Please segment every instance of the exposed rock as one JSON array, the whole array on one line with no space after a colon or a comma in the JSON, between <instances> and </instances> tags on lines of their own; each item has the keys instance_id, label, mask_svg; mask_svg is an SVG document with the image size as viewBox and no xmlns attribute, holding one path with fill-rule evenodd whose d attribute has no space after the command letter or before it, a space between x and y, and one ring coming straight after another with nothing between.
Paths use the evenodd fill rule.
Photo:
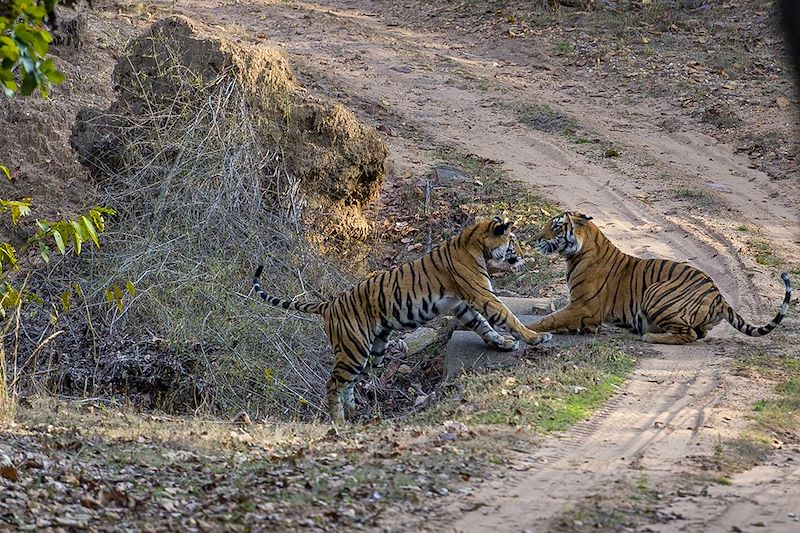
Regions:
<instances>
[{"instance_id":1,"label":"exposed rock","mask_svg":"<svg viewBox=\"0 0 800 533\"><path fill-rule=\"evenodd\" d=\"M407 354L410 356L422 351L436 341L437 335L437 331L431 328L424 327L420 327L406 335L403 340L404 340L407 346Z\"/></svg>"}]
</instances>

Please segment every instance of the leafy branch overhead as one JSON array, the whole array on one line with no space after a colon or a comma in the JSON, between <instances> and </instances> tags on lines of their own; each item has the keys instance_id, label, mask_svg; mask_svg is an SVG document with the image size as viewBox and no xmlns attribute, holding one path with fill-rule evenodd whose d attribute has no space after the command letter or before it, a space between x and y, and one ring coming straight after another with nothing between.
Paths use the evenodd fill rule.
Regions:
<instances>
[{"instance_id":1,"label":"leafy branch overhead","mask_svg":"<svg viewBox=\"0 0 800 533\"><path fill-rule=\"evenodd\" d=\"M53 38L49 31L43 27L43 22L54 7L57 0L11 0L0 7L0 85L7 98L19 91L23 95L29 95L38 89L43 97L47 97L49 84L61 84L64 80L64 74L56 69L54 60L46 57Z\"/></svg>"}]
</instances>

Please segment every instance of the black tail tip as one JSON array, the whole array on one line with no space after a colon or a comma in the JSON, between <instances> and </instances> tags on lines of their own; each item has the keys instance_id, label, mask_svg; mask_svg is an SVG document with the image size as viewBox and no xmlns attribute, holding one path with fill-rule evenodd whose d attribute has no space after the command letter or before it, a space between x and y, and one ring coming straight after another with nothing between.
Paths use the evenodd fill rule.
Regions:
<instances>
[{"instance_id":1,"label":"black tail tip","mask_svg":"<svg viewBox=\"0 0 800 533\"><path fill-rule=\"evenodd\" d=\"M782 280L783 280L786 285L790 284L790 278L787 272L782 272L780 276Z\"/></svg>"},{"instance_id":2,"label":"black tail tip","mask_svg":"<svg viewBox=\"0 0 800 533\"><path fill-rule=\"evenodd\" d=\"M259 279L263 271L264 266L263 265L259 265L256 270L254 276L254 278Z\"/></svg>"}]
</instances>

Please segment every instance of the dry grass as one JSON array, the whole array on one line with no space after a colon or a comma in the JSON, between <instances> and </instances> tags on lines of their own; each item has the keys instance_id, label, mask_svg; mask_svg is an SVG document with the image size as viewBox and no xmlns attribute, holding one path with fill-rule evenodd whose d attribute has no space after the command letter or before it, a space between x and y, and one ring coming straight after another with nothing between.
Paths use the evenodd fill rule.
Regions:
<instances>
[{"instance_id":1,"label":"dry grass","mask_svg":"<svg viewBox=\"0 0 800 533\"><path fill-rule=\"evenodd\" d=\"M6 423L12 421L16 412L17 402L17 392L13 378L9 372L9 359L4 342L0 342L0 423ZM8 320L4 329L5 334L12 321Z\"/></svg>"},{"instance_id":2,"label":"dry grass","mask_svg":"<svg viewBox=\"0 0 800 533\"><path fill-rule=\"evenodd\" d=\"M118 211L119 218L110 222L102 250L78 261L68 259L53 267L39 283L39 292L54 303L79 272L83 279L80 304L58 322L66 333L34 362L29 387L74 395L117 394L147 400L148 405L176 410L201 409L227 415L245 409L254 417L269 415L303 419L316 418L330 366L329 348L318 319L296 316L247 300L254 266L265 262L264 288L281 296L310 295L309 300L337 292L350 283L346 275L304 243L302 220L304 201L298 192L297 181L287 171L280 150L265 148L258 138L247 103L230 72L224 71L212 80L199 80L177 67L165 65L163 74L177 90L168 101L153 98L147 91L137 95L145 104L143 112L97 116L109 127L105 146L115 155L98 154L96 162L104 176L101 203ZM103 301L106 288L115 284L123 287L130 280L137 290L120 308ZM41 319L30 317L28 355L38 331L46 328Z\"/></svg>"}]
</instances>

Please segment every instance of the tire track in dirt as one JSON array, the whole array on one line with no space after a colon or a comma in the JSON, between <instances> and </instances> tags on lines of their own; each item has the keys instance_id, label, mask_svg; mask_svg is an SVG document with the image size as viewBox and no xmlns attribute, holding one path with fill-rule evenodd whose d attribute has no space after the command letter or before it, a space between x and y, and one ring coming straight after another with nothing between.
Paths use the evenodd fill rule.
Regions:
<instances>
[{"instance_id":1,"label":"tire track in dirt","mask_svg":"<svg viewBox=\"0 0 800 533\"><path fill-rule=\"evenodd\" d=\"M383 23L379 16L365 16L369 2L329 2L330 6L304 2L260 3L241 2L219 10L210 2L180 1L178 6L213 23L236 24L245 39L265 30L288 50L302 69L340 91L336 97L354 96L368 107L389 110L400 125L409 124L432 144L460 146L466 152L502 162L512 176L523 179L566 207L590 212L610 238L627 252L689 261L712 276L731 303L757 323L767 321L755 311L777 308L779 292L773 279L751 276L755 264L742 258L736 245L719 229L672 202L647 203L636 197L641 169L633 162L611 166L576 153L563 139L522 125L508 100L556 103L562 100L540 70L517 65L500 81L493 81L492 58L469 56L447 45L446 36L424 35ZM749 386L727 374L726 357L741 348L725 342L735 332L721 324L706 341L686 347L657 347L655 356L643 358L629 385L594 418L549 441L527 459L528 470L489 484L464 500L455 500L430 522L407 517L400 524L432 530L481 531L546 531L559 516L584 498L603 493L617 483L632 483L640 476L667 477L684 466L686 456L711 449L716 441L736 435L741 415L732 391ZM673 174L686 174L690 184L699 188L726 177L737 200L727 204L726 225L743 220L761 224L768 238L783 240L791 253L798 250L792 226L797 218L789 196L760 172L752 170L729 146L714 144L699 132L684 131L676 135L658 135L659 111L638 109L635 119L609 102L600 110L572 102L566 108L605 137L652 160ZM704 506L715 507L721 525L745 496L741 494L686 504L684 527L712 524L701 517ZM430 157L410 139L389 139L397 166L418 173L426 172ZM477 79L504 84L510 95L487 95L457 77L456 70L464 70ZM264 21L234 14L237 8L245 15L253 5L265 13ZM786 468L774 475L787 480ZM761 297L761 286L770 297Z\"/></svg>"},{"instance_id":2,"label":"tire track in dirt","mask_svg":"<svg viewBox=\"0 0 800 533\"><path fill-rule=\"evenodd\" d=\"M690 356L683 353L679 362L658 357L644 359L623 393L618 396L612 409L601 412L589 422L579 425L532 454L529 460L533 465L527 476L511 484L505 479L488 490L484 488L466 501L457 503L458 509L478 507L476 511L462 513L452 526L455 531L483 531L496 528L501 531L547 531L551 520L578 498L588 496L600 491L616 480L631 481L646 473L652 477L656 471L670 472L675 461L684 456L698 438L697 425L703 421L708 407L721 399L719 389L723 367L709 364L701 349Z\"/></svg>"},{"instance_id":3,"label":"tire track in dirt","mask_svg":"<svg viewBox=\"0 0 800 533\"><path fill-rule=\"evenodd\" d=\"M515 470L525 472L491 482L469 495L451 503L435 520L422 526L428 531L449 530L458 532L499 531L550 531L557 526L564 530L563 516L569 514L580 502L609 496L645 481L656 485L681 472L690 472L686 460L737 434L740 429L724 405L731 401L730 395L744 380L730 378L726 362L709 360L708 348L699 344L683 348L663 347L656 356L642 359L636 372L621 394L591 419L550 440L515 465ZM789 450L773 458L773 463L735 477L730 487L713 485L705 495L678 498L660 510L663 515L678 517L673 521L649 524L647 531L731 531L753 522L764 524L768 531L796 531L798 526L788 516L800 500L800 468L796 467L797 450Z\"/></svg>"}]
</instances>

